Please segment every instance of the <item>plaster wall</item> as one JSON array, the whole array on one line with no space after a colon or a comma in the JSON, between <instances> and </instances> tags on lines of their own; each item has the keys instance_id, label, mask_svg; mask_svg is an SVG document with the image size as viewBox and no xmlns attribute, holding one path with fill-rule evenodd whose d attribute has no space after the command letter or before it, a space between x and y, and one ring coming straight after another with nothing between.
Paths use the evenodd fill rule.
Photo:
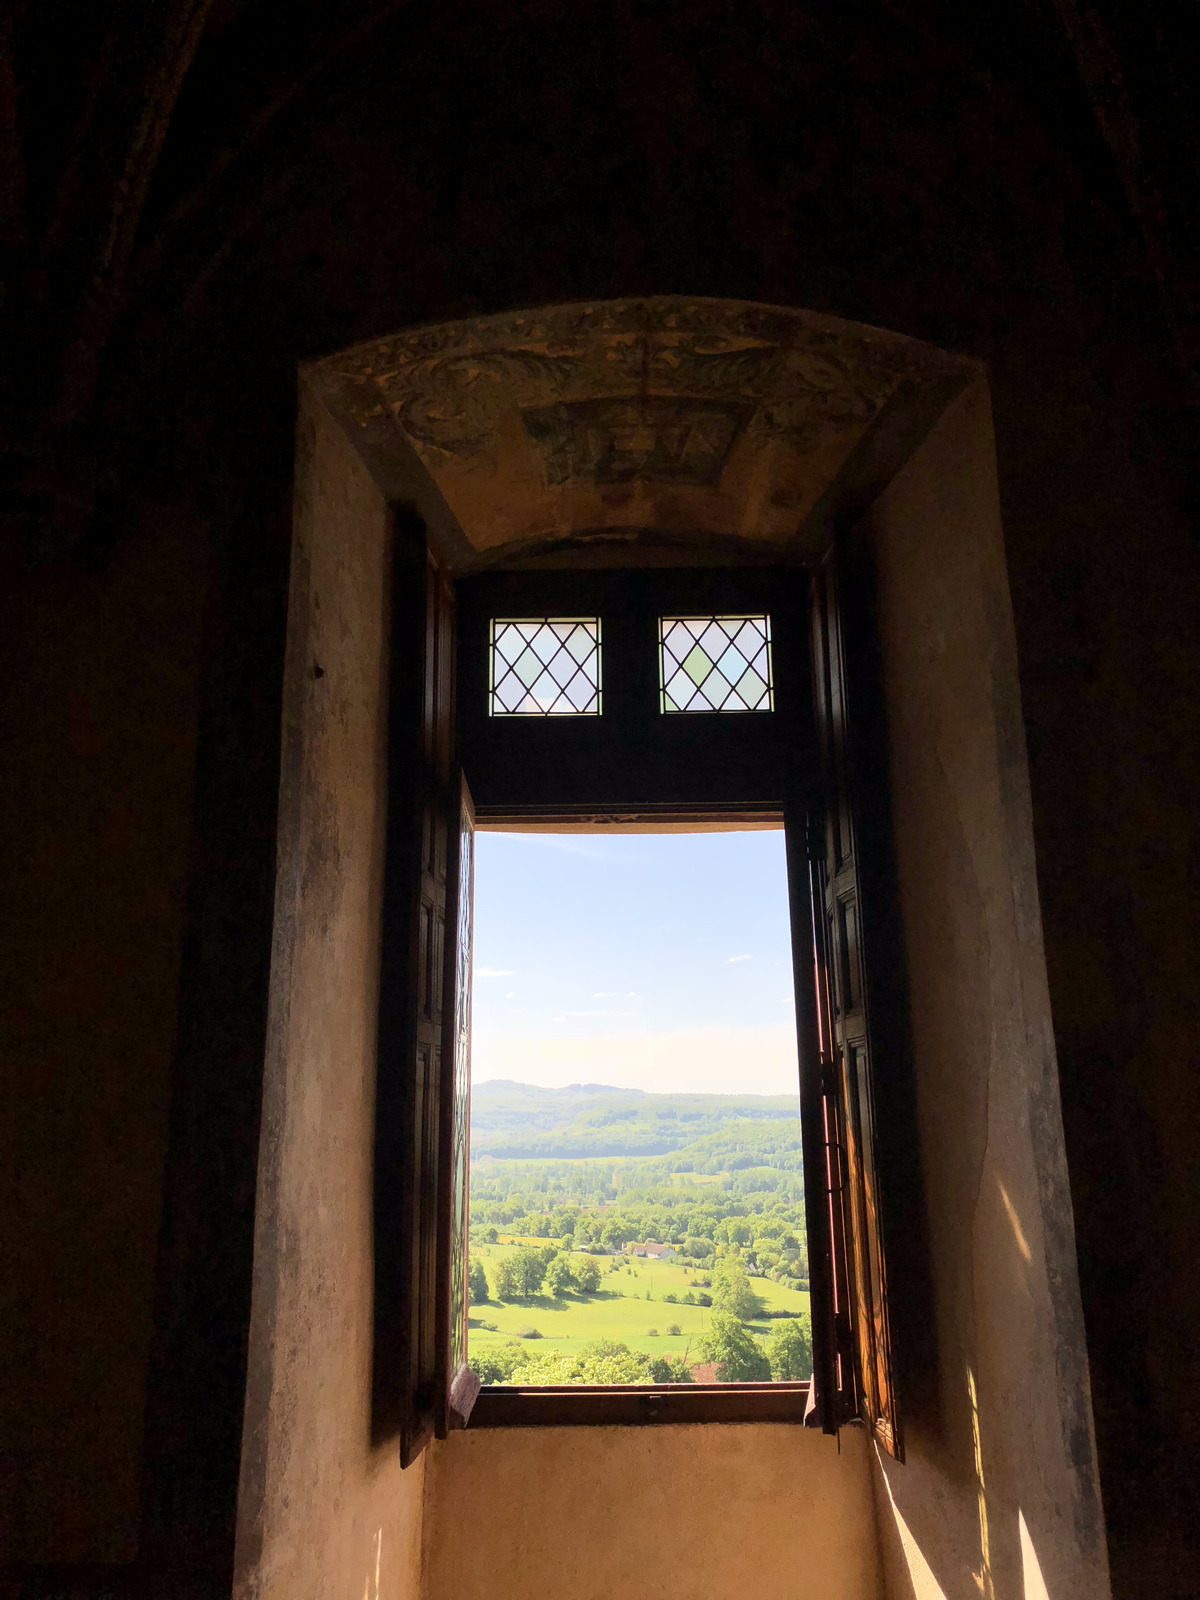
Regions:
<instances>
[{"instance_id":1,"label":"plaster wall","mask_svg":"<svg viewBox=\"0 0 1200 1600\"><path fill-rule=\"evenodd\" d=\"M923 1599L1098 1600L1109 1591L1054 1044L1044 961L1014 635L997 495L990 404L983 379L961 396L869 514L866 528L874 554L901 914L910 987L918 1120L927 1212L937 1372L902 1374L908 1465L881 1462L876 1479L888 1596Z\"/></svg>"},{"instance_id":2,"label":"plaster wall","mask_svg":"<svg viewBox=\"0 0 1200 1600\"><path fill-rule=\"evenodd\" d=\"M372 1438L372 1167L379 934L385 811L390 521L384 501L342 433L302 390L285 684L276 895L255 1239L248 1386L239 1497L234 1593L243 1597L400 1599L417 1593L423 1463L401 1473L396 1438Z\"/></svg>"},{"instance_id":3,"label":"plaster wall","mask_svg":"<svg viewBox=\"0 0 1200 1600\"><path fill-rule=\"evenodd\" d=\"M874 1600L880 1595L869 1447L863 1430L845 1429L839 1450L835 1441L800 1427L695 1425L686 1427L505 1429L459 1432L433 1449L427 1469L422 1600L607 1600L612 1595L647 1600L688 1589L718 1600Z\"/></svg>"},{"instance_id":4,"label":"plaster wall","mask_svg":"<svg viewBox=\"0 0 1200 1600\"><path fill-rule=\"evenodd\" d=\"M47 560L23 565L0 551L0 1104L0 1372L0 1563L129 1563L138 1551L147 1383L153 1337L156 1251L162 1214L181 941L184 927L201 653L212 559L203 528L176 508L149 505L102 571Z\"/></svg>"}]
</instances>

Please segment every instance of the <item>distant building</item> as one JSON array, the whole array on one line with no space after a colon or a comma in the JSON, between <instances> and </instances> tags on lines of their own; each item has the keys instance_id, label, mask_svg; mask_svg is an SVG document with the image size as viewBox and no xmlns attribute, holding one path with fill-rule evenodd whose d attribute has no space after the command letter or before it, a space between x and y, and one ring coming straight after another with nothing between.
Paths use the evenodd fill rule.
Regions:
<instances>
[{"instance_id":1,"label":"distant building","mask_svg":"<svg viewBox=\"0 0 1200 1600\"><path fill-rule=\"evenodd\" d=\"M652 1241L642 1243L631 1242L626 1244L624 1253L653 1260L672 1261L677 1259L678 1253L673 1246L660 1244Z\"/></svg>"}]
</instances>

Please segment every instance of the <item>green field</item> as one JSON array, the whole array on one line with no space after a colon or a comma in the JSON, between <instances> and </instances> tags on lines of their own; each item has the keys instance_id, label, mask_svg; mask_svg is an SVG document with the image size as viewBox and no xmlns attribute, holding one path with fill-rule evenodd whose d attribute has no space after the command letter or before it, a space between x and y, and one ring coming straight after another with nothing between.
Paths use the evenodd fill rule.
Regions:
<instances>
[{"instance_id":1,"label":"green field","mask_svg":"<svg viewBox=\"0 0 1200 1600\"><path fill-rule=\"evenodd\" d=\"M556 1300L545 1293L519 1301L473 1305L470 1312L469 1349L482 1352L513 1339L521 1327L535 1326L544 1338L529 1341L531 1353L553 1350L575 1353L588 1342L601 1338L620 1341L636 1351L700 1360L696 1347L710 1314L707 1308L664 1301L667 1292L681 1296L698 1281L696 1270L671 1263L651 1263L643 1259L595 1257L602 1271L601 1290L588 1298L572 1295ZM753 1278L753 1287L770 1311L794 1315L809 1308L809 1295L764 1278ZM501 1243L472 1245L472 1254L482 1258L491 1278L494 1264L520 1243L546 1244L545 1240L506 1235ZM772 1326L769 1319L748 1324L757 1334L766 1335ZM667 1335L666 1327L673 1323L681 1327L679 1336ZM621 1261L621 1271L609 1272L613 1258ZM577 1266L586 1257L571 1253L571 1262ZM481 1326L483 1322L495 1323L495 1332Z\"/></svg>"}]
</instances>

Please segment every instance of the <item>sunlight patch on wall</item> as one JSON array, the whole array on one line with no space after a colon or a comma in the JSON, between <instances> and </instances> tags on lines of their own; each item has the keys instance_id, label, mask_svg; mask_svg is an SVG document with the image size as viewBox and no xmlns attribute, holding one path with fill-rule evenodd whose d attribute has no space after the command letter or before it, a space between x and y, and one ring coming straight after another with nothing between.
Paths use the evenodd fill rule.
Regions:
<instances>
[{"instance_id":1,"label":"sunlight patch on wall","mask_svg":"<svg viewBox=\"0 0 1200 1600\"><path fill-rule=\"evenodd\" d=\"M1047 1587L1041 1572L1040 1565L1023 1512L1018 1510L1019 1532L1022 1558L1023 1588L1024 1600L1050 1600Z\"/></svg>"},{"instance_id":2,"label":"sunlight patch on wall","mask_svg":"<svg viewBox=\"0 0 1200 1600\"><path fill-rule=\"evenodd\" d=\"M946 1595L897 1505L887 1472L881 1464L881 1472L888 1495L892 1513L899 1536L913 1591L913 1600L947 1600Z\"/></svg>"},{"instance_id":3,"label":"sunlight patch on wall","mask_svg":"<svg viewBox=\"0 0 1200 1600\"><path fill-rule=\"evenodd\" d=\"M1019 1217L1004 1184L997 1179L1000 1196L1013 1230L1015 1240L1019 1251L1024 1260L1028 1263L1032 1261L1032 1252L1021 1225Z\"/></svg>"}]
</instances>

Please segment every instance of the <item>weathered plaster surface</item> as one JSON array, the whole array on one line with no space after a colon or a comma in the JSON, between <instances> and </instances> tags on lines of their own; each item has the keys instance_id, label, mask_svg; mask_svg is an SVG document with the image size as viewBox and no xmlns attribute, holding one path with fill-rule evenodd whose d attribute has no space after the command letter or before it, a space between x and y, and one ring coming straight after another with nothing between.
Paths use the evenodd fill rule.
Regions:
<instances>
[{"instance_id":1,"label":"weathered plaster surface","mask_svg":"<svg viewBox=\"0 0 1200 1600\"><path fill-rule=\"evenodd\" d=\"M139 1548L140 1476L171 1093L171 1067L186 899L202 634L211 573L211 551L195 518L155 504L126 535L105 571L0 569L0 910L0 1214L0 1562L129 1562Z\"/></svg>"},{"instance_id":2,"label":"weathered plaster surface","mask_svg":"<svg viewBox=\"0 0 1200 1600\"><path fill-rule=\"evenodd\" d=\"M686 1592L718 1600L875 1600L880 1593L868 1441L862 1429L845 1429L840 1445L812 1431L786 1426L699 1426L686 1427L489 1430L456 1434L432 1452L426 1479L423 1600L653 1600Z\"/></svg>"},{"instance_id":3,"label":"weathered plaster surface","mask_svg":"<svg viewBox=\"0 0 1200 1600\"><path fill-rule=\"evenodd\" d=\"M996 487L989 399L982 380L962 395L874 508L868 525L876 557L898 870L911 994L918 1112L928 1212L938 1356L937 1401L907 1415L908 1466L883 1463L879 1503L889 1595L948 1600L1025 1600L1031 1553L1054 1600L1101 1600L1108 1582L1053 1035L1044 963L1016 655Z\"/></svg>"},{"instance_id":4,"label":"weathered plaster surface","mask_svg":"<svg viewBox=\"0 0 1200 1600\"><path fill-rule=\"evenodd\" d=\"M235 1593L248 1600L415 1595L417 1587L422 1465L401 1473L396 1441L371 1438L372 1278L372 1165L379 928L385 806L389 519L382 499L341 432L315 402L302 394L285 690L276 905L257 1214L247 1407L240 1488Z\"/></svg>"}]
</instances>

